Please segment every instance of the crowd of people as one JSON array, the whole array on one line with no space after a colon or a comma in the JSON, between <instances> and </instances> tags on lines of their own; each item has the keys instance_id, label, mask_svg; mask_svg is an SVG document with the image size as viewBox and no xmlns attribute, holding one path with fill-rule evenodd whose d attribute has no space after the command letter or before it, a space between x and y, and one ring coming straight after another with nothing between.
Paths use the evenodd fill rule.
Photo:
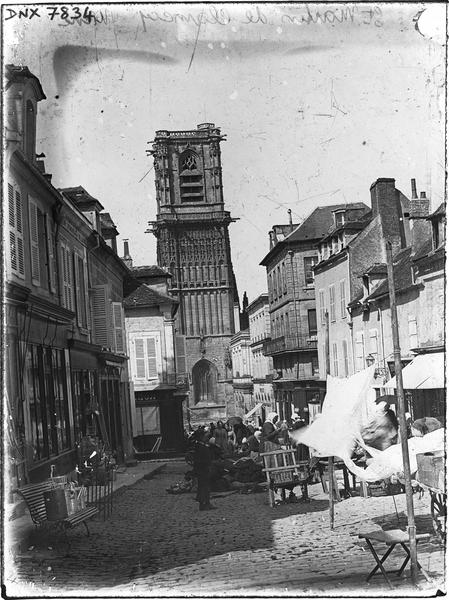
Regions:
<instances>
[{"instance_id":1,"label":"crowd of people","mask_svg":"<svg viewBox=\"0 0 449 600\"><path fill-rule=\"evenodd\" d=\"M247 457L258 463L263 462L259 454L278 449L290 443L289 431L305 426L306 422L296 412L291 419L280 421L278 413L272 412L267 414L264 422L259 418L257 423L253 421L244 421L238 418L231 419L227 422L219 421L199 426L188 435L186 431L187 444L193 455L193 471L197 481L197 499L200 511L215 509L210 502L210 488L211 468L214 461L226 459L238 459Z\"/></svg>"}]
</instances>

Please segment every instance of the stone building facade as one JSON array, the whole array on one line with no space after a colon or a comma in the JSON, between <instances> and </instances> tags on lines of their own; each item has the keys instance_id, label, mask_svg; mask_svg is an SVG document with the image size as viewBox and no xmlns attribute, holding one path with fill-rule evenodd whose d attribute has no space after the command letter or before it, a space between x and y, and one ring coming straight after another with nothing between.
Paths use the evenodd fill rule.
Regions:
<instances>
[{"instance_id":1,"label":"stone building facade","mask_svg":"<svg viewBox=\"0 0 449 600\"><path fill-rule=\"evenodd\" d=\"M159 266L171 273L171 293L180 301L176 328L179 335L185 336L186 342L187 371L190 383L189 406L192 423L202 423L226 418L228 402L232 402L232 375L227 357L232 336L239 327L239 305L235 278L232 265L228 227L233 220L229 212L224 210L224 205L220 143L224 138L215 124L205 123L190 131L157 131L151 152L154 158L157 207L157 219L150 224L157 239L157 258Z\"/></svg>"},{"instance_id":2,"label":"stone building facade","mask_svg":"<svg viewBox=\"0 0 449 600\"><path fill-rule=\"evenodd\" d=\"M273 358L274 374L273 385L277 409L281 419L291 418L293 408L299 409L301 416L307 417L310 410L310 405L319 404L325 393L325 379L319 377L317 345L317 323L313 266L318 262L317 242L327 233L333 222L334 212L342 209L344 205L317 207L299 226L289 225L275 226L270 233L270 250L261 263L267 270L271 339L264 343L264 353ZM359 209L359 205L351 205L355 209Z\"/></svg>"},{"instance_id":3,"label":"stone building facade","mask_svg":"<svg viewBox=\"0 0 449 600\"><path fill-rule=\"evenodd\" d=\"M175 361L175 319L179 304L168 292L169 273L155 265L146 266L130 267L132 276L126 280L124 305L126 326L127 346L129 350L131 391L133 411L133 436L136 450L141 453L148 453L154 449L160 452L171 452L183 450L183 404L186 394L186 389L183 379L185 375L185 355L179 346Z\"/></svg>"},{"instance_id":4,"label":"stone building facade","mask_svg":"<svg viewBox=\"0 0 449 600\"><path fill-rule=\"evenodd\" d=\"M273 358L264 354L263 349L263 345L270 337L270 325L269 302L268 294L264 293L259 296L249 304L247 309L249 324L250 344L252 364L253 400L254 418L260 417L261 421L264 421L267 413L275 409L275 403L273 389Z\"/></svg>"},{"instance_id":5,"label":"stone building facade","mask_svg":"<svg viewBox=\"0 0 449 600\"><path fill-rule=\"evenodd\" d=\"M88 433L98 435L119 460L125 462L132 456L127 367L127 358L124 346L124 322L122 318L123 281L127 268L113 250L114 227L109 215L86 211L72 198L54 187L41 155L36 156L36 123L38 102L45 99L39 80L26 68L8 65L6 69L5 192L9 217L5 225L5 330L6 352L4 358L6 387L5 391L8 428L7 452L11 467L11 479L17 484L48 479L51 465L55 465L57 474L64 474L73 469L78 461L79 441ZM106 279L112 290L103 304L103 318L111 317L102 325L95 294L96 272ZM94 198L88 202L101 206ZM94 415L101 415L100 422Z\"/></svg>"}]
</instances>

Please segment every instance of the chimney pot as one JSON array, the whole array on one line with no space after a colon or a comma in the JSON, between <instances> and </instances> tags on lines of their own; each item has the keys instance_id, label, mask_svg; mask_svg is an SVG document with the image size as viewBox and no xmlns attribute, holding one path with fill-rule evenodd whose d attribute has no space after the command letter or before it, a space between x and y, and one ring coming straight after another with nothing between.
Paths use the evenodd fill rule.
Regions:
<instances>
[{"instance_id":1,"label":"chimney pot","mask_svg":"<svg viewBox=\"0 0 449 600\"><path fill-rule=\"evenodd\" d=\"M417 198L416 183L416 179L412 178L414 179L411 179L411 185L412 195L412 199L416 199Z\"/></svg>"},{"instance_id":2,"label":"chimney pot","mask_svg":"<svg viewBox=\"0 0 449 600\"><path fill-rule=\"evenodd\" d=\"M128 257L129 255L129 247L128 240L124 240L124 257Z\"/></svg>"},{"instance_id":3,"label":"chimney pot","mask_svg":"<svg viewBox=\"0 0 449 600\"><path fill-rule=\"evenodd\" d=\"M426 198L426 193L425 191L421 191L420 194L420 198Z\"/></svg>"}]
</instances>

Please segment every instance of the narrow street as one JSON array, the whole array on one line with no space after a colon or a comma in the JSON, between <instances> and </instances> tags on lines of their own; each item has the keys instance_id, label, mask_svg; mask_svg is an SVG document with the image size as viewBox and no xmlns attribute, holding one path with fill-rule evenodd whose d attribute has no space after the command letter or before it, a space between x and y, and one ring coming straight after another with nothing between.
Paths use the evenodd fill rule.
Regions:
<instances>
[{"instance_id":1,"label":"narrow street","mask_svg":"<svg viewBox=\"0 0 449 600\"><path fill-rule=\"evenodd\" d=\"M375 575L368 584L365 580L375 561L357 534L379 528L406 528L405 495L371 498L353 497L335 505L335 531L330 531L327 496L319 483L310 487L311 502L269 507L266 493L243 494L232 492L213 493L213 500L216 510L200 513L192 493L177 495L168 494L165 489L182 478L188 467L181 461L168 463L152 479L142 479L117 491L114 496L113 514L105 521L97 520L90 523L91 536L87 538L83 526L69 532L70 548L63 541L55 543L41 535L28 540L8 570L10 576L6 583L8 596L59 597L76 592L77 597L104 596L160 597L193 595L206 596L226 596L254 594L258 596L345 595L401 596L412 592L409 569L401 578L390 575L395 588L391 593L380 575ZM419 595L430 595L443 586L444 568L444 551L432 531L429 497L415 495L417 532L432 532L430 541L418 547L419 560L433 580L428 584L421 575ZM396 548L386 563L387 570L398 569L403 559L402 549ZM394 500L400 519L398 523Z\"/></svg>"}]
</instances>

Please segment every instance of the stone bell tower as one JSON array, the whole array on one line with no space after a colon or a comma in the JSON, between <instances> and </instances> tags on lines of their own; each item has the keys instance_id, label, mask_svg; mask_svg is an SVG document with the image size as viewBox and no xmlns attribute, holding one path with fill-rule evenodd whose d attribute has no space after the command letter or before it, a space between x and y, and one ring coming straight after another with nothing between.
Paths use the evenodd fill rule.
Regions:
<instances>
[{"instance_id":1,"label":"stone bell tower","mask_svg":"<svg viewBox=\"0 0 449 600\"><path fill-rule=\"evenodd\" d=\"M191 422L202 423L226 418L232 398L232 374L227 358L231 336L239 329L238 312L238 297L232 264L228 226L234 220L224 208L220 143L224 138L213 123L203 123L196 130L180 131L157 130L151 152L154 158L157 210L157 220L149 224L157 239L157 264L172 274L172 292L180 301L177 332L185 337L186 368L190 383L189 404Z\"/></svg>"}]
</instances>

